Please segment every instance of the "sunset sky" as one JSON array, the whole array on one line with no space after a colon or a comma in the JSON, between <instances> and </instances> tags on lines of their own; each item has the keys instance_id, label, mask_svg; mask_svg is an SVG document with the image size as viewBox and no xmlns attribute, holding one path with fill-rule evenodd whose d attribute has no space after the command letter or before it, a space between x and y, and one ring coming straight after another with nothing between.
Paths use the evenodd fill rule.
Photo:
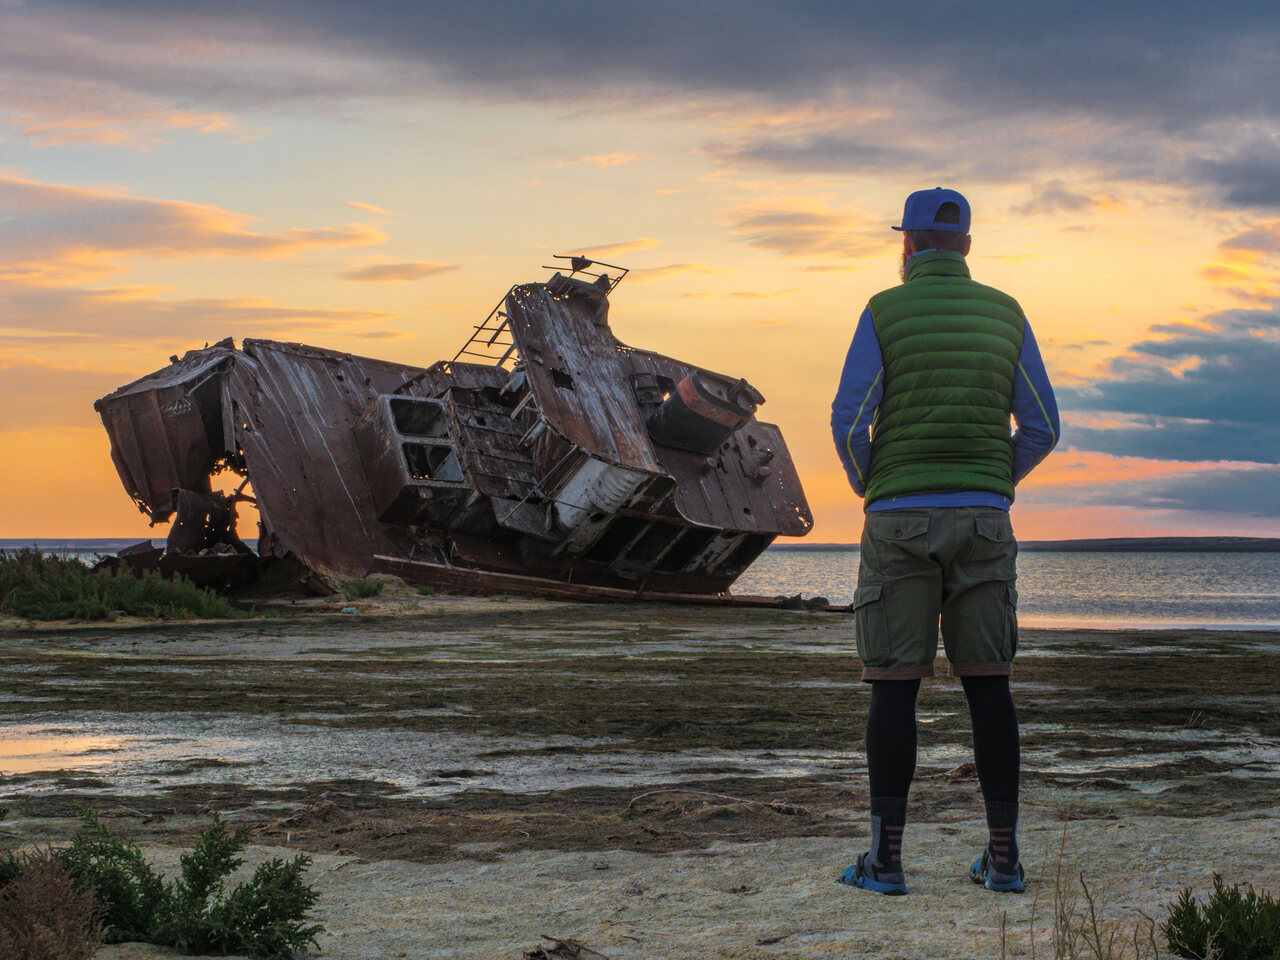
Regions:
<instances>
[{"instance_id":1,"label":"sunset sky","mask_svg":"<svg viewBox=\"0 0 1280 960\"><path fill-rule=\"evenodd\" d=\"M1022 538L1189 534L1280 535L1280 11L1265 4L783 3L236 2L0 0L0 538L165 536L136 511L115 474L92 400L183 352L227 336L297 340L419 365L450 357L512 282L543 279L550 254L586 251L634 270L612 297L611 325L620 339L749 379L768 398L760 417L780 424L805 483L819 543L856 540L863 517L831 445L828 410L853 327L868 296L897 281L899 235L891 231L908 191L942 184L963 190L974 208L972 274L1018 297L1038 335L1063 413L1063 445L1020 489L1013 519Z\"/></svg>"}]
</instances>

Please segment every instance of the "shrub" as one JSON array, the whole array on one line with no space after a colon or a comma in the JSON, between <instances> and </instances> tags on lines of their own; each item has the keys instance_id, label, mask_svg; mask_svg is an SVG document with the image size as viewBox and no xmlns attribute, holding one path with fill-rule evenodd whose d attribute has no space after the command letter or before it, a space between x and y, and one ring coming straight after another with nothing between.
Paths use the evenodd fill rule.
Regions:
<instances>
[{"instance_id":1,"label":"shrub","mask_svg":"<svg viewBox=\"0 0 1280 960\"><path fill-rule=\"evenodd\" d=\"M238 855L252 834L244 827L229 833L224 822L216 816L213 825L201 835L194 849L180 858L180 877L167 885L160 919L151 940L190 953L241 953L256 957L285 960L309 944L314 944L323 927L305 922L319 895L301 879L310 859L303 854L287 862L278 858L258 866L252 878L226 893L225 879L244 861Z\"/></svg>"},{"instance_id":2,"label":"shrub","mask_svg":"<svg viewBox=\"0 0 1280 960\"><path fill-rule=\"evenodd\" d=\"M242 615L215 593L181 578L166 580L157 571L139 575L125 568L115 573L93 571L81 559L46 555L36 550L27 549L14 552L0 552L0 612L35 620L71 619L84 620L110 619L118 613L147 617L165 617L174 619L238 617Z\"/></svg>"},{"instance_id":3,"label":"shrub","mask_svg":"<svg viewBox=\"0 0 1280 960\"><path fill-rule=\"evenodd\" d=\"M19 858L8 854L4 859L5 867L16 866L19 872L0 887L0 956L8 960L89 960L102 942L102 928L98 906L91 891L77 888L72 878L53 851L46 848Z\"/></svg>"},{"instance_id":4,"label":"shrub","mask_svg":"<svg viewBox=\"0 0 1280 960\"><path fill-rule=\"evenodd\" d=\"M70 846L56 854L59 868L98 912L105 942L145 941L199 954L243 954L265 960L287 960L309 944L315 944L323 926L307 922L319 895L302 880L311 858L301 855L289 861L277 858L260 865L250 879L227 891L226 880L243 862L239 853L252 835L245 827L230 832L219 816L200 837L192 850L180 856L180 875L165 884L146 862L137 846L111 834L93 813L87 813ZM16 862L18 875L6 885L0 879L0 897L27 881L29 867L10 855L0 859L0 878ZM0 959L25 957L0 950Z\"/></svg>"},{"instance_id":5,"label":"shrub","mask_svg":"<svg viewBox=\"0 0 1280 960\"><path fill-rule=\"evenodd\" d=\"M417 594L424 596L435 596L437 592L436 588L430 585L425 585L417 588Z\"/></svg>"},{"instance_id":6,"label":"shrub","mask_svg":"<svg viewBox=\"0 0 1280 960\"><path fill-rule=\"evenodd\" d=\"M309 857L301 855L289 861L277 858L259 865L250 881L237 886L226 898L211 909L206 923L210 936L204 948L267 958L288 958L308 944L314 944L322 928L319 924L306 925L307 915L318 899L316 892L302 882L302 875L311 862Z\"/></svg>"},{"instance_id":7,"label":"shrub","mask_svg":"<svg viewBox=\"0 0 1280 960\"><path fill-rule=\"evenodd\" d=\"M382 580L371 577L365 577L348 581L342 588L342 594L349 600L372 598L382 593L385 584Z\"/></svg>"},{"instance_id":8,"label":"shrub","mask_svg":"<svg viewBox=\"0 0 1280 960\"><path fill-rule=\"evenodd\" d=\"M1189 888L1184 888L1176 901L1168 907L1169 917L1162 928L1170 947L1177 955L1198 960L1280 960L1280 902L1264 891L1259 893L1250 885L1244 890L1237 884L1227 887L1216 872L1213 877L1213 891L1203 906L1195 900Z\"/></svg>"},{"instance_id":9,"label":"shrub","mask_svg":"<svg viewBox=\"0 0 1280 960\"><path fill-rule=\"evenodd\" d=\"M22 868L22 859L12 852L6 852L0 859L0 889L20 875Z\"/></svg>"},{"instance_id":10,"label":"shrub","mask_svg":"<svg viewBox=\"0 0 1280 960\"><path fill-rule=\"evenodd\" d=\"M106 943L148 939L165 895L164 884L147 863L137 845L112 835L101 823L94 812L83 816L83 827L75 836L70 846L60 852L61 862L79 886L92 890L102 908Z\"/></svg>"}]
</instances>

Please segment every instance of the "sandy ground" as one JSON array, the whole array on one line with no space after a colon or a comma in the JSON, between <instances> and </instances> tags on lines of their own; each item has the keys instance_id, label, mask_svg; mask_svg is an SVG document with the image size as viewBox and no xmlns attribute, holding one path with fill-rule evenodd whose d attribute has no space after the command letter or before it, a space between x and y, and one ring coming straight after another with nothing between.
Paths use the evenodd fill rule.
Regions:
<instances>
[{"instance_id":1,"label":"sandy ground","mask_svg":"<svg viewBox=\"0 0 1280 960\"><path fill-rule=\"evenodd\" d=\"M312 871L322 896L319 917L331 932L321 939L322 956L349 958L517 958L538 945L542 934L578 941L612 958L805 958L809 957L964 958L1000 955L1000 913L1007 913L1007 956L1028 956L1029 921L1048 846L1048 876L1038 904L1040 956L1044 956L1052 921L1052 893L1062 826L1032 813L1023 828L1032 885L1026 896L993 895L963 879L966 862L982 839L979 823L911 828L910 896L891 899L834 884L832 871L840 866L841 846L821 839L795 838L715 845L705 850L654 856L630 851L526 852L504 855L496 863L460 862L421 864L321 855ZM1174 836L1164 818L1076 821L1067 826L1068 870L1081 866L1109 900L1103 914L1130 930L1143 912L1157 918L1182 885L1207 888L1214 869L1276 888L1280 883L1279 808L1221 819L1179 821ZM168 954L128 945L102 949L101 960ZM261 857L286 852L265 848L254 851Z\"/></svg>"},{"instance_id":2,"label":"sandy ground","mask_svg":"<svg viewBox=\"0 0 1280 960\"><path fill-rule=\"evenodd\" d=\"M1033 883L1024 897L989 895L964 879L984 840L979 793L968 760L968 722L957 684L938 677L921 691L921 760L906 840L909 898L886 898L841 887L833 879L866 843L862 714L868 689L857 681L850 619L839 614L460 600L403 595L360 605L357 614L313 613L229 623L7 628L0 635L0 842L12 846L66 839L86 805L168 868L214 810L255 830L249 861L304 851L314 856L322 957L521 958L551 937L573 938L609 958L1000 957L1000 913L1006 912L1006 955L1026 956L1032 905L1045 957L1055 886L1065 893L1078 873L1107 896L1103 916L1131 931L1143 912L1157 919L1182 885L1204 892L1215 869L1227 879L1280 889L1280 636L1263 633L1024 631L1015 686L1024 732L1023 858ZM102 949L102 958L174 956L141 944Z\"/></svg>"}]
</instances>

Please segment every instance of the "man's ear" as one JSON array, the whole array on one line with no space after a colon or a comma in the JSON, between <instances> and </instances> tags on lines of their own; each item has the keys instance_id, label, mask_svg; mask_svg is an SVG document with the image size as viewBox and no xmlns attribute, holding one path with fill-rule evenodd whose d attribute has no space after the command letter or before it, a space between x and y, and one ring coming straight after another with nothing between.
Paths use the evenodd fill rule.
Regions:
<instances>
[{"instance_id":1,"label":"man's ear","mask_svg":"<svg viewBox=\"0 0 1280 960\"><path fill-rule=\"evenodd\" d=\"M904 231L902 235L903 237L903 248L905 256L909 259L911 257L916 253L915 249L909 234Z\"/></svg>"},{"instance_id":2,"label":"man's ear","mask_svg":"<svg viewBox=\"0 0 1280 960\"><path fill-rule=\"evenodd\" d=\"M962 253L962 255L967 257L969 254L971 246L971 235L966 237Z\"/></svg>"}]
</instances>

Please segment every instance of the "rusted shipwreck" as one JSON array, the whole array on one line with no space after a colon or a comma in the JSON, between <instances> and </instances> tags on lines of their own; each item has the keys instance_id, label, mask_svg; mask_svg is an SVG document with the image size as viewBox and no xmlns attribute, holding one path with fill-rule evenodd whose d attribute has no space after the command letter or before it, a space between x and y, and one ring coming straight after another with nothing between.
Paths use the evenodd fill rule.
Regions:
<instances>
[{"instance_id":1,"label":"rusted shipwreck","mask_svg":"<svg viewBox=\"0 0 1280 960\"><path fill-rule=\"evenodd\" d=\"M735 579L778 535L803 536L813 523L797 473L778 427L755 418L763 398L748 382L618 342L608 324L609 294L627 271L578 257L547 281L515 285L454 357L425 369L297 344L247 338L238 350L230 338L190 353L95 402L111 442L111 455L127 492L154 523L174 519L163 556L158 550L145 561L227 586L259 576L262 564L289 563L325 591L324 579L383 572L452 592L518 592L572 598L724 598ZM260 515L256 555L237 537L235 506L248 499ZM217 492L210 478L226 471L243 478L233 492Z\"/></svg>"}]
</instances>

